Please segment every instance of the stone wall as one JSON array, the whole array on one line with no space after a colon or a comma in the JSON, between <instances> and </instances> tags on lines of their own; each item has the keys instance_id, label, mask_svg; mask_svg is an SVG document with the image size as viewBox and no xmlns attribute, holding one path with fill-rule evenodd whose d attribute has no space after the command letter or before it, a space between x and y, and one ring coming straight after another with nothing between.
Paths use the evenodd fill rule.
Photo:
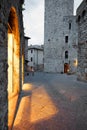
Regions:
<instances>
[{"instance_id":1,"label":"stone wall","mask_svg":"<svg viewBox=\"0 0 87 130\"><path fill-rule=\"evenodd\" d=\"M45 21L44 38L44 71L47 72L62 72L64 68L64 65L62 61L62 48L64 44L63 37L64 37L63 34L63 29L64 31L63 24L63 17L65 16L69 16L73 15L73 7L74 1L68 0L45 0Z\"/></svg>"},{"instance_id":2,"label":"stone wall","mask_svg":"<svg viewBox=\"0 0 87 130\"><path fill-rule=\"evenodd\" d=\"M80 80L87 81L87 0L84 0L78 8L77 11L77 17L78 31L78 79Z\"/></svg>"},{"instance_id":3,"label":"stone wall","mask_svg":"<svg viewBox=\"0 0 87 130\"><path fill-rule=\"evenodd\" d=\"M18 20L19 28L20 36L21 50L22 50L23 34L23 29L22 14L22 5L21 5L23 1L19 0L14 0L16 1L10 0L3 0L1 1L0 2L0 130L7 130L8 128L8 94L7 90L8 80L8 75L7 71L8 67L8 51L7 53L8 47L8 20L9 14L11 7L14 7L16 10L18 16ZM21 66L21 62L20 60L20 64ZM21 55L20 56L21 58Z\"/></svg>"},{"instance_id":4,"label":"stone wall","mask_svg":"<svg viewBox=\"0 0 87 130\"><path fill-rule=\"evenodd\" d=\"M70 16L65 16L63 19L63 42L64 40L63 44L64 42L63 48L62 52L63 50L63 61L64 63L68 63L70 67L70 68L69 72L70 71L73 73L77 71L77 50L78 38L77 27L76 20L76 16L72 16L74 15ZM68 51L68 59L65 59L65 51ZM68 36L68 42L66 43L65 41L65 37Z\"/></svg>"}]
</instances>

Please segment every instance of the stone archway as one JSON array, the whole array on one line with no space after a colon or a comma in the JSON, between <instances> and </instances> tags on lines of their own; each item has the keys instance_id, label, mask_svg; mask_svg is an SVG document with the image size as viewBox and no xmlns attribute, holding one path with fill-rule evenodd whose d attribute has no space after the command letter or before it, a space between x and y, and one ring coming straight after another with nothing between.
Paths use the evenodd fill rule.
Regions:
<instances>
[{"instance_id":1,"label":"stone archway","mask_svg":"<svg viewBox=\"0 0 87 130\"><path fill-rule=\"evenodd\" d=\"M18 97L20 90L20 72L21 74L20 69L21 71L20 66L20 37L19 32L18 19L16 11L17 10L13 7L11 7L8 19L8 124L9 130L11 129L14 119L15 115L16 108ZM13 99L14 96L14 101Z\"/></svg>"},{"instance_id":2,"label":"stone archway","mask_svg":"<svg viewBox=\"0 0 87 130\"><path fill-rule=\"evenodd\" d=\"M20 88L20 45L19 30L18 23L18 19L15 8L13 6L10 10L8 21L8 92L15 92L15 93L19 92Z\"/></svg>"}]
</instances>

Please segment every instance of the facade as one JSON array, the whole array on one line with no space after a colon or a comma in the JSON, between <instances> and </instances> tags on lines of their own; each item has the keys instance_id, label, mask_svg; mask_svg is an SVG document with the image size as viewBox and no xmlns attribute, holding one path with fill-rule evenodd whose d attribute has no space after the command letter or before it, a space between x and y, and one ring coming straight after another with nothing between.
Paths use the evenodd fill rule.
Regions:
<instances>
[{"instance_id":1,"label":"facade","mask_svg":"<svg viewBox=\"0 0 87 130\"><path fill-rule=\"evenodd\" d=\"M24 74L25 76L25 74L27 70L28 57L28 41L30 38L31 37L26 37L25 35L24 40L25 38L24 51ZM24 76L23 76L23 77L24 77Z\"/></svg>"},{"instance_id":2,"label":"facade","mask_svg":"<svg viewBox=\"0 0 87 130\"><path fill-rule=\"evenodd\" d=\"M72 44L77 44L77 35L75 27L76 27L75 18L73 15L73 12L74 0L70 1L71 0L47 0L49 1L45 1L45 20L44 43L44 71L47 72L60 72L58 73L64 72L66 73L71 70L74 71L76 71L76 67L73 68L75 61L76 63L77 57L76 48L74 48ZM67 56L64 55L66 54Z\"/></svg>"},{"instance_id":3,"label":"facade","mask_svg":"<svg viewBox=\"0 0 87 130\"><path fill-rule=\"evenodd\" d=\"M24 39L25 37L25 51L24 49L25 57L25 61L28 61L28 41L30 38L31 37L26 37L25 35Z\"/></svg>"},{"instance_id":4,"label":"facade","mask_svg":"<svg viewBox=\"0 0 87 130\"><path fill-rule=\"evenodd\" d=\"M67 73L69 71L71 73L73 73L77 71L77 63L78 65L77 61L78 63L77 56L77 50L78 38L77 27L76 20L76 16L72 16L74 15L70 16L67 16L63 17L63 42L64 44L62 48L62 52L63 54L62 59L64 66L64 71L62 72Z\"/></svg>"},{"instance_id":5,"label":"facade","mask_svg":"<svg viewBox=\"0 0 87 130\"><path fill-rule=\"evenodd\" d=\"M9 119L10 109L12 112L14 108L14 110L17 109L13 107L13 109L10 108L10 104L9 100L10 100L12 95L17 95L17 98L21 89L22 83L22 60L23 52L24 34L23 29L22 12L22 8L23 0L14 0L16 1L10 0L2 0L4 1L0 1L0 130L6 130L9 128L10 130L13 122L11 119L9 123ZM10 117L15 115L14 114L10 116Z\"/></svg>"},{"instance_id":6,"label":"facade","mask_svg":"<svg viewBox=\"0 0 87 130\"><path fill-rule=\"evenodd\" d=\"M77 17L78 31L78 74L77 72L78 76L78 79L83 81L87 81L87 0L83 0L83 1L79 7L78 6L77 13Z\"/></svg>"},{"instance_id":7,"label":"facade","mask_svg":"<svg viewBox=\"0 0 87 130\"><path fill-rule=\"evenodd\" d=\"M43 46L33 45L32 45L28 47L28 62L29 60L28 65L31 69L32 67L36 70L43 70Z\"/></svg>"}]
</instances>

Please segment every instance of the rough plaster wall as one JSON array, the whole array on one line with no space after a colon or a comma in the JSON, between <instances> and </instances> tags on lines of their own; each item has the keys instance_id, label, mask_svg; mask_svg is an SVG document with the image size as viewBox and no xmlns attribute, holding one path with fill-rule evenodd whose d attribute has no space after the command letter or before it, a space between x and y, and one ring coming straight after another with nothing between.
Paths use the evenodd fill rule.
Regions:
<instances>
[{"instance_id":1,"label":"rough plaster wall","mask_svg":"<svg viewBox=\"0 0 87 130\"><path fill-rule=\"evenodd\" d=\"M63 71L63 64L61 58L62 60L62 54L63 38L63 17L68 15L68 16L73 14L73 1L67 0L47 0L49 1L45 1L45 27L44 31L45 29L44 36L44 71L49 72L59 72Z\"/></svg>"},{"instance_id":2,"label":"rough plaster wall","mask_svg":"<svg viewBox=\"0 0 87 130\"><path fill-rule=\"evenodd\" d=\"M12 1L14 0L3 0L1 1L0 2L0 130L5 130L9 129L7 127L8 118L7 120L8 116L8 101L7 86L7 67L8 69L7 62L7 37L8 25L7 27L9 12L11 7L14 6L16 6L14 7L18 10L16 11L20 13L19 14L18 16L21 18L19 18L20 22L18 23L21 23L19 27L21 29L19 29L21 33L21 43L23 40L23 28L22 23L23 25L22 21L21 10L21 4L20 0Z\"/></svg>"},{"instance_id":3,"label":"rough plaster wall","mask_svg":"<svg viewBox=\"0 0 87 130\"><path fill-rule=\"evenodd\" d=\"M85 0L84 0L80 6L77 11L77 17L78 31L78 79L80 80L87 81L87 4ZM86 10L85 16L83 18L82 15L83 10ZM78 21L78 17L80 16L81 17L80 21Z\"/></svg>"}]
</instances>

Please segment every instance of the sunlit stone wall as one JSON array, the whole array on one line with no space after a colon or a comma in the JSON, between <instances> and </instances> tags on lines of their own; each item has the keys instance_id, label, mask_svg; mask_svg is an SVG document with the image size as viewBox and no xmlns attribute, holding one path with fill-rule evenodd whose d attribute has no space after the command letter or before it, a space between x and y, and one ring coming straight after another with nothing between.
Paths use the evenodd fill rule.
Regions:
<instances>
[{"instance_id":1,"label":"sunlit stone wall","mask_svg":"<svg viewBox=\"0 0 87 130\"><path fill-rule=\"evenodd\" d=\"M8 19L10 10L12 6L15 7L16 11L17 11L18 19L19 26L20 38L20 43L21 47L19 48L21 48L20 55L20 60L21 58L22 52L22 48L23 38L24 40L23 35L23 29L22 14L22 2L24 1L18 0L0 0L0 130L7 130L8 118L8 99L7 88L8 80L7 82L8 76L8 66L7 62L8 64L7 58L8 60L8 52L7 54L8 46L8 38L7 40L8 32ZM21 78L21 59L20 61L20 80ZM21 84L21 79L20 81L20 86Z\"/></svg>"},{"instance_id":2,"label":"sunlit stone wall","mask_svg":"<svg viewBox=\"0 0 87 130\"><path fill-rule=\"evenodd\" d=\"M77 17L78 31L78 79L80 80L87 81L87 0L84 0L78 8L77 11Z\"/></svg>"}]
</instances>

